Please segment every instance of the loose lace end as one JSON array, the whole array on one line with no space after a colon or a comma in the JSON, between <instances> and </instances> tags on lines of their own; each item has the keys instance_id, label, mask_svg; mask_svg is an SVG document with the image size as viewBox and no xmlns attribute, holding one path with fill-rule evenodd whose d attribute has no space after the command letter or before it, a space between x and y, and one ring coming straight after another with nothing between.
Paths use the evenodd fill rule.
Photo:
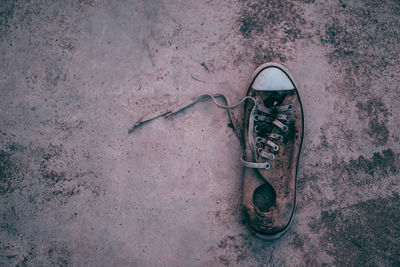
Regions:
<instances>
[{"instance_id":1,"label":"loose lace end","mask_svg":"<svg viewBox=\"0 0 400 267\"><path fill-rule=\"evenodd\" d=\"M233 129L238 137L240 139L240 133L238 125L236 121L230 111L230 109L236 108L242 104L247 99L252 100L256 105L256 100L250 96L244 97L240 102L235 105L231 105L228 99L225 95L221 94L203 94L186 101L183 103L179 103L168 108L145 116L138 120L128 131L129 135L138 127L144 123L152 120L159 117L164 116L165 119L199 102L205 101L211 98L218 108L227 109L229 118L233 126ZM225 105L222 104L217 101L216 98L222 98Z\"/></svg>"},{"instance_id":2,"label":"loose lace end","mask_svg":"<svg viewBox=\"0 0 400 267\"><path fill-rule=\"evenodd\" d=\"M166 110L157 111L157 112L145 116L140 119L128 130L128 134L130 134L138 127L143 124L159 117L163 116L166 118L171 115L172 115L170 108Z\"/></svg>"},{"instance_id":3,"label":"loose lace end","mask_svg":"<svg viewBox=\"0 0 400 267\"><path fill-rule=\"evenodd\" d=\"M128 131L128 134L130 134L138 127L144 123L152 120L162 116L165 118L167 118L198 102L199 101L196 96L196 98L191 99L183 103L179 103L162 110L147 115L138 120Z\"/></svg>"}]
</instances>

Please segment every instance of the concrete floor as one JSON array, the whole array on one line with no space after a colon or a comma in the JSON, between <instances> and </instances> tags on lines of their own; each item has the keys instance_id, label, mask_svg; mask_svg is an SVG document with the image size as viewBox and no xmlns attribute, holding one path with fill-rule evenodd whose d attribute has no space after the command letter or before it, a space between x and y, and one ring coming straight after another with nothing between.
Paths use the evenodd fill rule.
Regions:
<instances>
[{"instance_id":1,"label":"concrete floor","mask_svg":"<svg viewBox=\"0 0 400 267\"><path fill-rule=\"evenodd\" d=\"M1 0L0 8L0 266L7 266L278 266L400 266L400 180L400 59L400 1L293 0L287 1L200 1L190 0L114 1L110 0L32 1ZM299 170L297 194L298 208L292 228L278 241L268 242L257 239L246 227L241 206L242 167L239 162L242 151L225 113L209 103L202 103L166 120L155 120L128 136L128 129L140 116L203 92L223 92L234 102L244 96L250 75L257 66L270 61L282 63L290 69L297 80L305 111L305 137Z\"/></svg>"}]
</instances>

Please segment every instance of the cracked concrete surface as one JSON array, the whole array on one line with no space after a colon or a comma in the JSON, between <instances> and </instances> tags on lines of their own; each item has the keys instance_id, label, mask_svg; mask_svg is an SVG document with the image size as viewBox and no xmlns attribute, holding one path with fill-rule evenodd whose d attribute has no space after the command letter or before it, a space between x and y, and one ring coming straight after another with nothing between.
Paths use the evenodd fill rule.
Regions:
<instances>
[{"instance_id":1,"label":"cracked concrete surface","mask_svg":"<svg viewBox=\"0 0 400 267\"><path fill-rule=\"evenodd\" d=\"M382 1L317 1L311 0L231 1L133 0L5 1L0 4L0 266L206 266L398 266L400 262L399 220L400 166L400 61L400 3L394 0ZM129 135L126 130L142 115L204 92L222 92L236 102L245 94L249 76L258 65L270 61L280 62L289 68L297 80L305 114L305 136L298 177L297 212L292 228L279 241L267 242L256 238L246 227L241 206L241 148L224 112L209 103L202 103L166 120L161 119L151 122Z\"/></svg>"}]
</instances>

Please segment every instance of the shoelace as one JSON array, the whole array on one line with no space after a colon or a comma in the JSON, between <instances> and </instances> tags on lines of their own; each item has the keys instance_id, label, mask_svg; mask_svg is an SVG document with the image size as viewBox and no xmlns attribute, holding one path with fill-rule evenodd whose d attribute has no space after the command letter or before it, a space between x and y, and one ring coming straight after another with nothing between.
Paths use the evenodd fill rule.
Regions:
<instances>
[{"instance_id":1,"label":"shoelace","mask_svg":"<svg viewBox=\"0 0 400 267\"><path fill-rule=\"evenodd\" d=\"M274 142L283 142L283 136L279 134L270 132L264 137L258 136L254 141L253 132L254 130L257 134L267 127L272 128L273 125L279 128L282 132L286 132L288 130L288 126L281 121L288 122L289 116L285 113L293 109L293 104L278 106L276 101L273 107L269 108L265 107L261 101L257 101L253 96L246 96L235 105L231 105L229 100L224 94L203 94L184 102L177 104L162 110L146 115L141 118L129 129L128 134L132 133L135 129L144 123L162 116L166 118L183 110L197 103L211 99L218 108L226 109L236 135L240 138L239 128L237 127L237 123L230 111L231 109L235 109L245 102L245 100L250 100L254 103L250 113L248 132L248 139L251 151L256 162L250 162L245 160L245 155L240 159L243 165L250 168L265 169L270 169L271 165L269 161L261 162L257 162L257 158L261 157L267 160L275 160L275 155L266 150L268 146L275 152L279 151L279 146ZM221 98L225 103L225 105L218 102L216 98Z\"/></svg>"},{"instance_id":2,"label":"shoelace","mask_svg":"<svg viewBox=\"0 0 400 267\"><path fill-rule=\"evenodd\" d=\"M269 161L257 162L260 157L271 161L275 159L275 155L279 150L278 142L282 143L284 138L282 134L272 132L273 126L276 126L282 133L288 131L288 126L284 123L289 122L290 116L286 113L293 110L293 105L290 104L278 106L278 102L274 101L273 107L268 108L263 105L261 101L258 101L254 106L250 113L248 131L248 138L250 149L256 162L250 162L245 160L245 155L241 159L243 165L250 168L265 169L270 169L271 165ZM257 136L254 141L253 132L260 133L266 128L268 128L265 137ZM270 153L271 149L274 153Z\"/></svg>"}]
</instances>

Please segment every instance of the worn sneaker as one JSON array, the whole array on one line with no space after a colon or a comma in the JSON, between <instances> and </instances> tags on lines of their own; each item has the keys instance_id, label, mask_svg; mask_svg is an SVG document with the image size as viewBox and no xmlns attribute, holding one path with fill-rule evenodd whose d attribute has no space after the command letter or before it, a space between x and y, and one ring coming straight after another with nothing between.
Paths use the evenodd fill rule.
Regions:
<instances>
[{"instance_id":1,"label":"worn sneaker","mask_svg":"<svg viewBox=\"0 0 400 267\"><path fill-rule=\"evenodd\" d=\"M241 160L245 167L244 176L243 200L250 227L261 237L267 239L275 239L280 237L288 228L292 221L295 208L295 188L297 169L303 134L303 113L299 96L291 74L281 65L274 63L269 63L261 66L255 71L246 96L237 104L231 105L229 99L224 94L203 94L177 104L144 116L137 121L127 132L131 133L142 124L159 117L168 117L181 111L199 102L211 99L219 107L227 110L235 132L240 138L241 134L240 128L229 110L239 107L242 103L246 103L244 122L244 141L246 153ZM223 103L219 102L217 98L221 99Z\"/></svg>"},{"instance_id":2,"label":"worn sneaker","mask_svg":"<svg viewBox=\"0 0 400 267\"><path fill-rule=\"evenodd\" d=\"M260 237L266 239L277 239L288 229L293 219L295 210L296 184L297 170L303 136L303 113L300 98L294 80L288 70L281 65L274 63L269 63L261 66L254 72L253 77L248 89L247 96L254 98L256 103L247 102L244 111L244 141L246 153L242 160L246 167L244 173L243 202L248 223L252 230Z\"/></svg>"}]
</instances>

